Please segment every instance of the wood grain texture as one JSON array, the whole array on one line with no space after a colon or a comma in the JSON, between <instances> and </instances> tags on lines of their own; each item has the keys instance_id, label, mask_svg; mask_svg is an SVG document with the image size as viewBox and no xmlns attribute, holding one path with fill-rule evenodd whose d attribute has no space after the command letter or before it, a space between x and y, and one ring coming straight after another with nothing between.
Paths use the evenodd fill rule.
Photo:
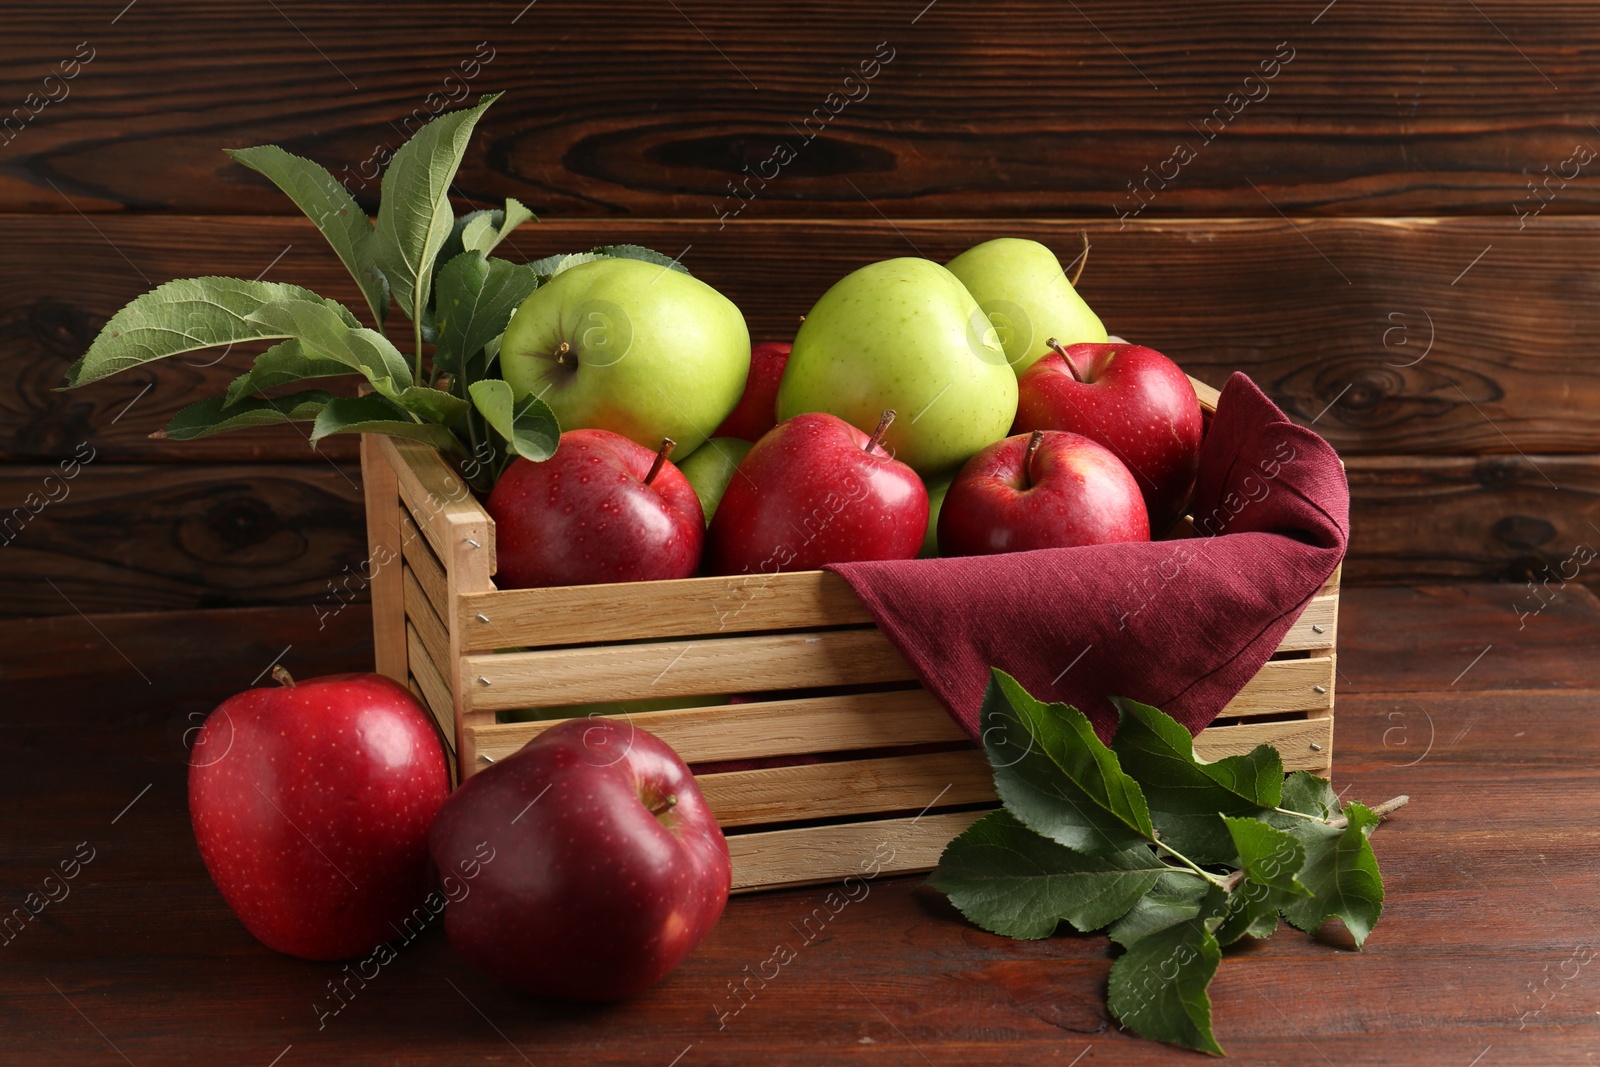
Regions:
<instances>
[{"instance_id":1,"label":"wood grain texture","mask_svg":"<svg viewBox=\"0 0 1600 1067\"><path fill-rule=\"evenodd\" d=\"M518 260L613 241L636 241L682 255L687 267L741 305L756 338L785 338L833 280L872 260L919 253L942 261L979 241L1004 233L1041 239L1071 260L1086 227L1094 246L1081 288L1113 332L1156 347L1215 387L1235 371L1249 373L1292 418L1313 426L1344 454L1600 453L1600 373L1587 345L1600 330L1600 277L1588 267L1600 220L1544 216L1519 233L1516 220L1287 220L1265 219L1082 224L1070 221L763 220L728 223L651 220L562 220L524 226L505 253ZM178 443L146 439L201 392L218 392L246 363L239 351L202 370L171 359L71 393L52 392L101 322L152 282L206 273L254 275L289 247L267 277L296 282L360 306L355 287L309 225L293 219L109 217L90 225L73 217L1 217L0 369L19 389L0 400L0 456L14 460L60 458L86 440L111 459L180 462L258 458L317 462L294 428Z\"/></svg>"},{"instance_id":2,"label":"wood grain texture","mask_svg":"<svg viewBox=\"0 0 1600 1067\"><path fill-rule=\"evenodd\" d=\"M57 467L0 466L0 513L9 539L0 550L0 613L17 616L260 605L299 605L309 614L334 614L368 594L361 566L367 555L358 471L325 464L317 466L231 465L190 468L179 465L89 465L70 480L49 482ZM30 493L57 496L30 515Z\"/></svg>"},{"instance_id":3,"label":"wood grain texture","mask_svg":"<svg viewBox=\"0 0 1600 1067\"><path fill-rule=\"evenodd\" d=\"M415 940L320 1031L314 1010L342 965L299 962L264 950L238 925L208 879L189 834L182 735L187 716L248 684L286 644L290 669L307 675L370 665L370 625L353 606L321 632L311 613L291 608L214 611L186 617L97 617L94 623L152 676L146 687L82 618L0 623L0 669L8 698L51 709L48 715L10 717L0 759L9 823L0 868L20 894L86 838L99 852L63 901L9 945L0 988L12 1020L0 1033L0 1053L9 1063L119 1062L107 1038L134 1063L268 1063L293 1044L283 1061L374 1062L416 1067L469 1061L622 1064L707 1064L994 1064L1111 1062L1136 1066L1194 1064L1195 1056L1137 1040L1106 1018L1103 989L1114 950L1103 937L1065 935L1029 943L977 932L915 878L866 877L876 856L936 854L954 828L923 817L913 838L857 834L852 847L859 881L739 897L679 971L635 1001L596 1007L541 1002L507 991L472 971L435 928ZM1462 1067L1472 1062L1550 1067L1587 1064L1600 1038L1587 969L1544 1007L1534 991L1593 939L1600 818L1593 753L1600 751L1600 660L1576 653L1600 643L1600 605L1572 596L1537 621L1560 622L1561 636L1528 629L1516 646L1491 627L1509 589L1486 586L1422 591L1352 589L1346 594L1342 668L1364 692L1341 691L1337 788L1371 802L1405 791L1414 801L1373 838L1385 875L1386 914L1361 954L1284 929L1268 943L1230 951L1212 988L1218 1036L1236 1063ZM1442 618L1459 620L1448 641L1497 648L1458 684L1455 646L1434 656L1424 644L1358 647L1357 633L1439 632ZM1425 760L1395 748L1390 714L1414 702L1432 712L1440 740ZM795 953L776 978L731 993L783 943ZM1528 688L1512 673L1520 653L1561 689ZM819 842L797 865L845 850Z\"/></svg>"},{"instance_id":4,"label":"wood grain texture","mask_svg":"<svg viewBox=\"0 0 1600 1067\"><path fill-rule=\"evenodd\" d=\"M1346 2L1325 13L1253 0L1153 8L1095 0L889 6L830 0L810 4L617 1L600 17L582 4L545 2L519 15L520 5L393 3L385 6L381 47L375 47L369 7L350 0L261 5L225 0L174 10L142 2L113 23L98 6L77 2L6 11L3 31L11 50L0 93L8 108L64 87L40 84L87 37L94 56L37 116L7 130L0 210L284 213L285 200L219 150L273 141L325 163L367 201L376 194L376 163L425 118L472 93L508 90L474 142L457 186L471 198L520 197L541 214L711 216L738 204L731 183L773 176L745 213L778 214L797 201L817 215L1080 215L1109 218L1149 169L1172 177L1145 210L1150 214L1382 213L1474 212L1507 215L1528 184L1596 135L1586 121L1600 86L1600 15L1579 0L1461 5L1435 0L1388 8ZM1547 211L1594 211L1600 199L1592 182L1574 181ZM877 55L889 59L864 82L859 65ZM1173 164L1180 143L1196 158Z\"/></svg>"}]
</instances>

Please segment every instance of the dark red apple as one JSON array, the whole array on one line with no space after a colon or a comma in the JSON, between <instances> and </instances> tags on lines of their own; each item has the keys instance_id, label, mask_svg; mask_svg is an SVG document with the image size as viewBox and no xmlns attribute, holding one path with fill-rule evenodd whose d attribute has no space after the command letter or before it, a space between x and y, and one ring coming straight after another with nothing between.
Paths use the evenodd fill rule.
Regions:
<instances>
[{"instance_id":1,"label":"dark red apple","mask_svg":"<svg viewBox=\"0 0 1600 1067\"><path fill-rule=\"evenodd\" d=\"M940 512L937 536L941 555L972 555L1149 540L1150 532L1144 502L1133 476L1108 449L1076 433L1036 431L1004 439L973 455L951 483Z\"/></svg>"},{"instance_id":2,"label":"dark red apple","mask_svg":"<svg viewBox=\"0 0 1600 1067\"><path fill-rule=\"evenodd\" d=\"M440 870L457 870L487 847L494 860L483 865L466 896L447 907L445 925L450 942L473 965L498 980L536 995L578 1000L611 1000L635 995L668 974L698 944L720 918L731 886L731 867L725 839L686 765L664 742L622 720L572 719L546 730L517 752L469 778L442 807L430 833L431 853Z\"/></svg>"},{"instance_id":3,"label":"dark red apple","mask_svg":"<svg viewBox=\"0 0 1600 1067\"><path fill-rule=\"evenodd\" d=\"M387 678L369 673L328 676L297 683L278 667L279 687L252 689L226 700L206 719L192 751L188 785L191 819L202 859L225 900L250 933L271 949L307 959L330 960L365 954L396 937L399 925L429 893L428 829L448 791L448 770L433 722L407 689Z\"/></svg>"},{"instance_id":4,"label":"dark red apple","mask_svg":"<svg viewBox=\"0 0 1600 1067\"><path fill-rule=\"evenodd\" d=\"M695 490L667 457L673 444L668 439L657 453L609 430L583 429L562 433L555 454L541 463L518 458L499 479L486 504L496 524L497 583L502 589L685 578L696 573L703 543L705 522Z\"/></svg>"},{"instance_id":5,"label":"dark red apple","mask_svg":"<svg viewBox=\"0 0 1600 1067\"><path fill-rule=\"evenodd\" d=\"M1202 434L1202 412L1188 376L1172 361L1152 348L1124 343L1080 343L1063 348L1051 342L1057 353L1041 358L1019 376L1017 413L1012 432L1019 435L1036 429L1066 431L1083 435L1111 449L1133 473L1144 496L1152 530L1161 531L1182 513L1190 498L1196 478Z\"/></svg>"},{"instance_id":6,"label":"dark red apple","mask_svg":"<svg viewBox=\"0 0 1600 1067\"><path fill-rule=\"evenodd\" d=\"M750 365L745 389L733 411L713 433L711 437L730 437L756 442L776 424L775 410L778 388L793 345L786 342L760 342L752 345Z\"/></svg>"},{"instance_id":7,"label":"dark red apple","mask_svg":"<svg viewBox=\"0 0 1600 1067\"><path fill-rule=\"evenodd\" d=\"M830 413L804 413L784 421L760 439L736 469L708 530L704 567L710 575L805 570L839 562L914 558L921 549L928 516L928 496L922 481L910 467L894 459L879 443L894 414L891 410L871 437Z\"/></svg>"}]
</instances>

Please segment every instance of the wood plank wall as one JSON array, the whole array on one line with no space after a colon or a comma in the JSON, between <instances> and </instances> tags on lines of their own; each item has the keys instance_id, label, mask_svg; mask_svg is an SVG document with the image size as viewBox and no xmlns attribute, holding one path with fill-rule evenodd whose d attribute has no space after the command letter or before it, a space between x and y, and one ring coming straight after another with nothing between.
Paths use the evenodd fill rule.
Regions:
<instances>
[{"instance_id":1,"label":"wood plank wall","mask_svg":"<svg viewBox=\"0 0 1600 1067\"><path fill-rule=\"evenodd\" d=\"M52 391L101 323L137 292L171 277L218 273L286 279L354 300L337 262L283 199L219 150L272 141L323 162L371 207L378 164L422 118L486 90L509 94L489 113L456 186L464 205L517 195L546 220L516 234L513 253L529 257L629 239L671 252L743 306L757 337L782 338L832 280L870 259L913 253L943 259L990 235L1037 236L1071 259L1085 230L1094 244L1082 289L1113 330L1159 347L1215 386L1240 369L1341 448L1351 473L1355 530L1347 582L1528 578L1600 538L1600 248L1600 7L1582 0L1147 4L1050 0L779 3L646 0L428 3L65 0L0 9L0 520L30 500L47 504L0 530L0 616L286 603L330 610L362 591L347 573L364 554L358 474L350 441L312 453L292 429L177 444L148 440L174 410L238 374L250 352L168 363L71 394Z\"/></svg>"}]
</instances>

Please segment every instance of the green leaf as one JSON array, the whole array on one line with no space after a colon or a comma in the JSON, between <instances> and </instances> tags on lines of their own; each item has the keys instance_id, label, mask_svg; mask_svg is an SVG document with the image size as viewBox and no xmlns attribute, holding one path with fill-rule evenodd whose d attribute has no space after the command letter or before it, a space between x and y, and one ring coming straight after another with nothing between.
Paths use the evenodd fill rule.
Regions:
<instances>
[{"instance_id":1,"label":"green leaf","mask_svg":"<svg viewBox=\"0 0 1600 1067\"><path fill-rule=\"evenodd\" d=\"M458 396L426 386L410 386L397 390L391 390L380 387L378 391L407 411L418 415L431 422L446 426L453 424L468 412L472 406Z\"/></svg>"},{"instance_id":2,"label":"green leaf","mask_svg":"<svg viewBox=\"0 0 1600 1067\"><path fill-rule=\"evenodd\" d=\"M1277 928L1279 911L1294 899L1292 895L1281 890L1246 879L1228 895L1221 921L1213 932L1219 944L1225 946L1233 943L1245 936L1264 938L1271 936Z\"/></svg>"},{"instance_id":3,"label":"green leaf","mask_svg":"<svg viewBox=\"0 0 1600 1067\"><path fill-rule=\"evenodd\" d=\"M1296 877L1306 863L1306 851L1301 841L1289 832L1277 829L1260 820L1224 817L1223 821L1234 841L1240 861L1240 866L1247 878L1257 883L1297 896L1307 896L1309 892Z\"/></svg>"},{"instance_id":4,"label":"green leaf","mask_svg":"<svg viewBox=\"0 0 1600 1067\"><path fill-rule=\"evenodd\" d=\"M539 285L539 275L529 267L486 256L481 251L471 250L451 259L438 272L435 316L438 332L437 362L454 373L473 376L488 360L477 361L473 358L503 333L515 311Z\"/></svg>"},{"instance_id":5,"label":"green leaf","mask_svg":"<svg viewBox=\"0 0 1600 1067\"><path fill-rule=\"evenodd\" d=\"M295 381L348 374L352 368L336 360L306 355L298 340L291 338L274 345L256 357L250 370L237 377L231 382L223 399L223 407L230 407L247 396Z\"/></svg>"},{"instance_id":6,"label":"green leaf","mask_svg":"<svg viewBox=\"0 0 1600 1067\"><path fill-rule=\"evenodd\" d=\"M1223 1052L1211 1030L1211 1005L1207 989L1221 958L1220 946L1201 918L1181 922L1136 941L1112 965L1108 986L1107 1006L1118 1021L1145 1037L1222 1056Z\"/></svg>"},{"instance_id":7,"label":"green leaf","mask_svg":"<svg viewBox=\"0 0 1600 1067\"><path fill-rule=\"evenodd\" d=\"M375 237L376 260L404 313L419 322L428 304L434 264L456 224L448 196L477 120L498 97L498 93L483 97L476 107L442 115L429 123L396 152L383 177Z\"/></svg>"},{"instance_id":8,"label":"green leaf","mask_svg":"<svg viewBox=\"0 0 1600 1067\"><path fill-rule=\"evenodd\" d=\"M1085 715L1062 704L1046 704L1032 697L1011 676L994 668L980 712L981 739L994 771L997 792L1008 810L1032 830L1080 852L1093 854L1120 851L1155 839L1144 795L1136 782L1122 771L1114 754L1099 741Z\"/></svg>"},{"instance_id":9,"label":"green leaf","mask_svg":"<svg viewBox=\"0 0 1600 1067\"><path fill-rule=\"evenodd\" d=\"M81 386L161 358L245 341L282 339L294 335L253 315L264 306L281 301L314 302L349 327L360 325L347 308L296 285L218 277L203 277L170 281L134 299L110 319L85 354L67 371L67 388Z\"/></svg>"},{"instance_id":10,"label":"green leaf","mask_svg":"<svg viewBox=\"0 0 1600 1067\"><path fill-rule=\"evenodd\" d=\"M376 323L381 326L388 310L389 294L387 281L376 265L372 224L351 195L332 175L313 161L294 155L275 145L263 146L228 151L231 158L268 178L294 202L306 216L312 220L361 288Z\"/></svg>"},{"instance_id":11,"label":"green leaf","mask_svg":"<svg viewBox=\"0 0 1600 1067\"><path fill-rule=\"evenodd\" d=\"M1348 825L1342 829L1302 819L1285 829L1303 844L1307 857L1298 879L1312 895L1283 909L1285 918L1297 928L1312 933L1329 918L1338 916L1350 931L1358 949L1362 945L1381 914L1384 896L1382 881L1368 837L1381 819L1366 806L1353 802L1344 807Z\"/></svg>"},{"instance_id":12,"label":"green leaf","mask_svg":"<svg viewBox=\"0 0 1600 1067\"><path fill-rule=\"evenodd\" d=\"M640 260L687 274L691 272L678 260L646 247L634 244L618 244L598 247L591 250L594 255L610 258L623 258Z\"/></svg>"},{"instance_id":13,"label":"green leaf","mask_svg":"<svg viewBox=\"0 0 1600 1067\"><path fill-rule=\"evenodd\" d=\"M554 454L559 440L559 429L555 415L539 398L531 395L517 402L508 383L498 379L485 379L471 383L469 390L474 405L491 427L505 439L516 454L535 462L543 461Z\"/></svg>"},{"instance_id":14,"label":"green leaf","mask_svg":"<svg viewBox=\"0 0 1600 1067\"><path fill-rule=\"evenodd\" d=\"M451 432L444 427L433 423L421 423L410 420L405 410L381 395L370 394L365 396L334 398L323 407L316 417L310 436L311 443L315 445L327 436L344 433L377 433L423 441L443 451L461 453L465 451Z\"/></svg>"},{"instance_id":15,"label":"green leaf","mask_svg":"<svg viewBox=\"0 0 1600 1067\"><path fill-rule=\"evenodd\" d=\"M334 397L327 392L311 390L272 399L253 399L245 400L225 409L223 398L212 397L187 406L176 413L160 436L175 440L189 440L223 432L291 422L312 422Z\"/></svg>"},{"instance_id":16,"label":"green leaf","mask_svg":"<svg viewBox=\"0 0 1600 1067\"><path fill-rule=\"evenodd\" d=\"M412 385L411 369L396 347L381 333L346 321L324 302L291 299L265 304L250 313L249 318L277 336L296 338L304 356L321 364L337 363L361 373L379 390L395 392Z\"/></svg>"},{"instance_id":17,"label":"green leaf","mask_svg":"<svg viewBox=\"0 0 1600 1067\"><path fill-rule=\"evenodd\" d=\"M1281 797L1277 806L1325 820L1338 815L1340 810L1339 801L1329 781L1305 771L1295 771L1284 780ZM1283 829L1307 821L1275 813L1269 816L1269 821Z\"/></svg>"},{"instance_id":18,"label":"green leaf","mask_svg":"<svg viewBox=\"0 0 1600 1067\"><path fill-rule=\"evenodd\" d=\"M526 265L541 278L541 284L547 283L553 277L572 267L610 257L593 252L561 254L546 257Z\"/></svg>"},{"instance_id":19,"label":"green leaf","mask_svg":"<svg viewBox=\"0 0 1600 1067\"><path fill-rule=\"evenodd\" d=\"M535 219L534 213L514 198L507 198L504 210L475 212L465 218L460 235L463 250L471 250L488 254L507 238L512 231L524 222Z\"/></svg>"},{"instance_id":20,"label":"green leaf","mask_svg":"<svg viewBox=\"0 0 1600 1067\"><path fill-rule=\"evenodd\" d=\"M1003 809L982 817L947 846L928 884L946 894L963 915L986 931L1015 938L1034 939L1050 936L1063 920L1082 932L1093 931L1123 916L1169 869L1146 847L1092 856L1073 851L1031 831Z\"/></svg>"},{"instance_id":21,"label":"green leaf","mask_svg":"<svg viewBox=\"0 0 1600 1067\"><path fill-rule=\"evenodd\" d=\"M1109 938L1127 947L1146 937L1199 916L1210 895L1215 894L1220 897L1220 889L1184 871L1168 869L1157 881L1147 894L1108 930Z\"/></svg>"}]
</instances>

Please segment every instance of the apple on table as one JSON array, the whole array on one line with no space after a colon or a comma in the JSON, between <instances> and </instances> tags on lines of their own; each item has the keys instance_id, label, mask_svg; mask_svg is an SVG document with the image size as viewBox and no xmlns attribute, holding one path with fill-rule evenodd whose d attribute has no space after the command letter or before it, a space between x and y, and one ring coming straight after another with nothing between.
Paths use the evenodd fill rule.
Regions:
<instances>
[{"instance_id":1,"label":"apple on table","mask_svg":"<svg viewBox=\"0 0 1600 1067\"><path fill-rule=\"evenodd\" d=\"M445 928L452 945L474 966L496 979L533 994L563 999L610 1000L633 996L668 974L700 942L721 916L731 885L731 864L724 836L686 765L664 742L624 721L596 718L571 720L549 728L517 752L469 778L445 803L429 832L431 853L440 870L454 869L487 844L495 859L483 865L469 894L446 909Z\"/></svg>"}]
</instances>

